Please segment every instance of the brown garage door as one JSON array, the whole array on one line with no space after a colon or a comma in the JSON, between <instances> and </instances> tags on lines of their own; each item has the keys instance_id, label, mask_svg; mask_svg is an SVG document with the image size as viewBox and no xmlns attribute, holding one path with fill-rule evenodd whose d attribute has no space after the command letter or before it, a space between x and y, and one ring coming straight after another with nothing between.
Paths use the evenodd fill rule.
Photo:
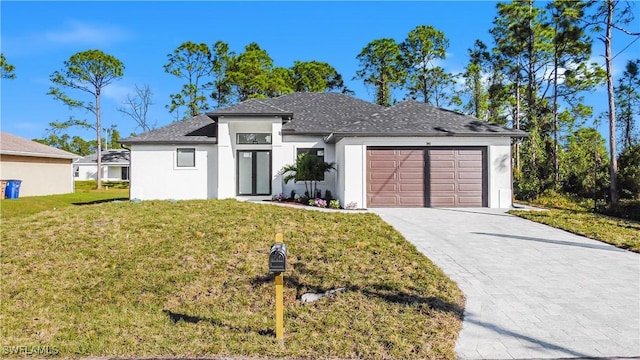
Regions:
<instances>
[{"instance_id":1,"label":"brown garage door","mask_svg":"<svg viewBox=\"0 0 640 360\"><path fill-rule=\"evenodd\" d=\"M369 207L425 207L425 187L424 166L425 162L424 149L369 149L367 153L367 202Z\"/></svg>"},{"instance_id":2,"label":"brown garage door","mask_svg":"<svg viewBox=\"0 0 640 360\"><path fill-rule=\"evenodd\" d=\"M484 202L483 149L429 149L430 206L435 207L480 207L485 206Z\"/></svg>"}]
</instances>

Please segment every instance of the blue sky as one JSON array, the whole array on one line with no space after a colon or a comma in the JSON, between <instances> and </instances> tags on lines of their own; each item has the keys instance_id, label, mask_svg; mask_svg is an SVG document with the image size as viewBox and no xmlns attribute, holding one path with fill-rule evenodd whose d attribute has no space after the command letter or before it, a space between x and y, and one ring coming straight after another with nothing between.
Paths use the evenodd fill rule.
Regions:
<instances>
[{"instance_id":1,"label":"blue sky","mask_svg":"<svg viewBox=\"0 0 640 360\"><path fill-rule=\"evenodd\" d=\"M92 114L70 109L46 94L51 84L48 76L63 67L63 62L76 52L92 49L99 49L120 59L126 65L124 78L104 88L102 100L103 127L115 124L123 136L136 131L134 122L116 110L135 85L149 84L154 94L149 119L161 126L171 123L172 118L165 108L171 93L179 92L182 82L162 70L168 54L185 41L212 44L219 39L227 42L233 51L240 52L249 42L256 42L270 54L276 66L289 67L296 60L315 60L327 62L336 68L357 98L373 101L373 90L365 87L360 80L351 80L358 68L356 56L367 43L375 39L389 37L401 42L416 25L431 25L444 32L450 41L447 58L442 64L450 72L461 72L467 62L467 51L477 38L491 44L489 32L496 13L496 1L359 2L61 2L24 2L2 1L0 5L1 27L1 51L16 68L17 80L1 80L1 130L31 139L45 137L49 122L67 120L71 115L93 121ZM615 73L620 74L628 58L640 57L640 42L636 42L615 58ZM606 91L604 86L588 98L598 114L606 109ZM614 39L614 55L632 41L631 37L616 33ZM593 51L593 59L602 63L602 42L595 41ZM90 140L96 137L90 131L74 129L67 132ZM88 99L84 93L69 91L71 97ZM632 26L640 32L640 20ZM602 124L603 135L608 136Z\"/></svg>"}]
</instances>

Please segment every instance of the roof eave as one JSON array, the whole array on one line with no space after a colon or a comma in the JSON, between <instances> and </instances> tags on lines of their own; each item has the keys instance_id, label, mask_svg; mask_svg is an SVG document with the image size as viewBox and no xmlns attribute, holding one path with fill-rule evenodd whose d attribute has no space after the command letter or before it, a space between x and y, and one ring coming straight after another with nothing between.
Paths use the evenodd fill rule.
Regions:
<instances>
[{"instance_id":1,"label":"roof eave","mask_svg":"<svg viewBox=\"0 0 640 360\"><path fill-rule=\"evenodd\" d=\"M46 153L28 152L19 151L5 150L0 150L0 155L12 155L17 156L40 157L50 158L69 159L74 159L81 158L81 156L74 156L73 154L69 155L61 154L50 154Z\"/></svg>"},{"instance_id":2,"label":"roof eave","mask_svg":"<svg viewBox=\"0 0 640 360\"><path fill-rule=\"evenodd\" d=\"M336 143L346 137L499 137L522 138L528 137L530 135L523 131L519 131L519 133L457 133L453 132L445 133L441 132L435 133L391 133L369 132L338 132L329 134L325 139L325 143L331 144L332 143Z\"/></svg>"}]
</instances>

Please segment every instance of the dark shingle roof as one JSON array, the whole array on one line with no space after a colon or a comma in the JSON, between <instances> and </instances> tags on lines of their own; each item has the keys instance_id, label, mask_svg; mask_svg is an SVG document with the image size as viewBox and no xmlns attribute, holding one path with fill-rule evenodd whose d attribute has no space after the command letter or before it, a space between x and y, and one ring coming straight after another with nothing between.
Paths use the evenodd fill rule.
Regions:
<instances>
[{"instance_id":1,"label":"dark shingle roof","mask_svg":"<svg viewBox=\"0 0 640 360\"><path fill-rule=\"evenodd\" d=\"M207 114L214 118L225 115L251 115L255 114L266 115L278 115L291 117L291 112L285 110L272 105L269 103L271 99L251 99L213 112L207 113Z\"/></svg>"},{"instance_id":2,"label":"dark shingle roof","mask_svg":"<svg viewBox=\"0 0 640 360\"><path fill-rule=\"evenodd\" d=\"M201 114L192 118L185 120L176 122L158 129L119 141L124 144L149 143L216 143L216 127L212 119L208 115Z\"/></svg>"},{"instance_id":3,"label":"dark shingle roof","mask_svg":"<svg viewBox=\"0 0 640 360\"><path fill-rule=\"evenodd\" d=\"M334 133L397 136L419 135L424 136L476 136L480 135L524 137L528 133L480 120L474 117L449 110L435 107L417 101L409 100L359 119L350 119L344 122L342 127L335 129Z\"/></svg>"},{"instance_id":4,"label":"dark shingle roof","mask_svg":"<svg viewBox=\"0 0 640 360\"><path fill-rule=\"evenodd\" d=\"M337 93L293 93L270 99L251 99L232 106L169 125L165 127L120 141L125 144L144 143L216 143L216 126L213 121L221 116L257 115L262 116L283 116L283 134L334 135L338 137L351 136L498 136L527 137L526 132L482 121L471 116L413 101L405 101L389 108Z\"/></svg>"},{"instance_id":5,"label":"dark shingle roof","mask_svg":"<svg viewBox=\"0 0 640 360\"><path fill-rule=\"evenodd\" d=\"M101 161L103 165L116 164L130 164L130 152L127 150L107 150L101 152ZM97 153L94 153L83 157L76 162L77 165L95 165L97 162Z\"/></svg>"}]
</instances>

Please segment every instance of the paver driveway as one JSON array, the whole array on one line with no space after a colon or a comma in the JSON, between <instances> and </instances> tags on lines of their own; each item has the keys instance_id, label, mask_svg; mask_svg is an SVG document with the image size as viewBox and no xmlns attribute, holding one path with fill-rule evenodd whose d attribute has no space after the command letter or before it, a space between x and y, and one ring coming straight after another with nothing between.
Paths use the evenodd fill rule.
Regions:
<instances>
[{"instance_id":1,"label":"paver driveway","mask_svg":"<svg viewBox=\"0 0 640 360\"><path fill-rule=\"evenodd\" d=\"M559 358L592 357L640 357L640 255L602 243L506 214L505 210L491 209L414 209L372 209L394 227L457 282L467 298L463 326L456 347L460 359Z\"/></svg>"}]
</instances>

